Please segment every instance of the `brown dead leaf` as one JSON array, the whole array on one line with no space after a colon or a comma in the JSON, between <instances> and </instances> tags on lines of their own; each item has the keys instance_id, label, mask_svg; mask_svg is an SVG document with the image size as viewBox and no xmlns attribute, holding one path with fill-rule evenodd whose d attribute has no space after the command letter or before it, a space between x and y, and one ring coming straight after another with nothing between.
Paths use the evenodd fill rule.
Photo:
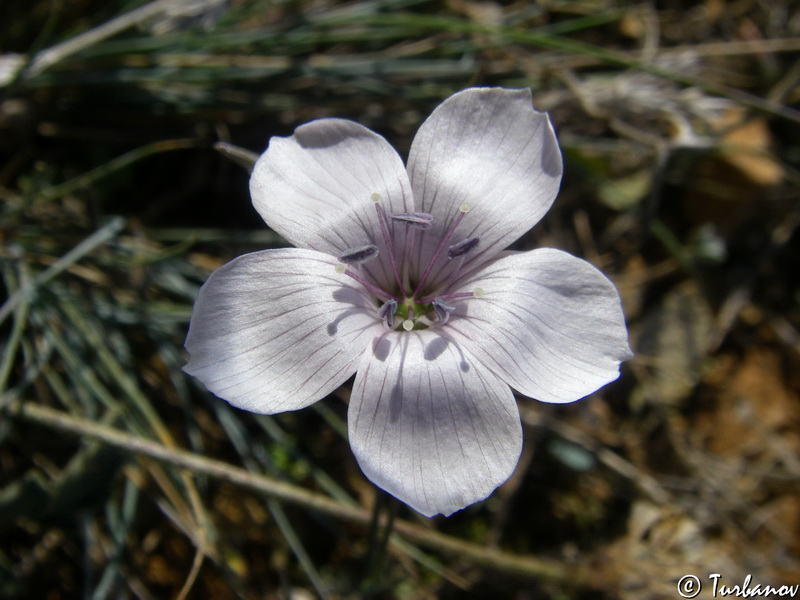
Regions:
<instances>
[{"instance_id":1,"label":"brown dead leaf","mask_svg":"<svg viewBox=\"0 0 800 600\"><path fill-rule=\"evenodd\" d=\"M742 110L731 110L713 127L722 135L718 153L702 160L694 167L684 200L685 214L694 227L711 222L723 237L727 237L754 217L763 216L771 210L770 202L773 190L784 180L784 169L772 153L773 139L765 118L761 117L744 118Z\"/></svg>"},{"instance_id":2,"label":"brown dead leaf","mask_svg":"<svg viewBox=\"0 0 800 600\"><path fill-rule=\"evenodd\" d=\"M747 120L729 130L723 137L723 158L750 179L753 183L765 187L778 185L783 180L784 170L771 151L773 140L765 117L755 117Z\"/></svg>"}]
</instances>

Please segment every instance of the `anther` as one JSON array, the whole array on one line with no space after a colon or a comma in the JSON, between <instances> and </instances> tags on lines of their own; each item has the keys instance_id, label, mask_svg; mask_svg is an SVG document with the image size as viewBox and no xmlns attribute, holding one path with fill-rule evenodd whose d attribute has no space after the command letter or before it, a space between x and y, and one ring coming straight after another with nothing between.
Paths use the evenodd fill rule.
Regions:
<instances>
[{"instance_id":1,"label":"anther","mask_svg":"<svg viewBox=\"0 0 800 600\"><path fill-rule=\"evenodd\" d=\"M374 203L378 203L380 202L382 198L381 198L380 194L376 193L372 193L370 197L370 198Z\"/></svg>"},{"instance_id":2,"label":"anther","mask_svg":"<svg viewBox=\"0 0 800 600\"><path fill-rule=\"evenodd\" d=\"M476 288L473 293L474 298L480 298L484 297L485 293L483 289L481 288Z\"/></svg>"},{"instance_id":3,"label":"anther","mask_svg":"<svg viewBox=\"0 0 800 600\"><path fill-rule=\"evenodd\" d=\"M459 211L463 213L468 213L471 209L471 205L468 203L464 203L459 206Z\"/></svg>"},{"instance_id":4,"label":"anther","mask_svg":"<svg viewBox=\"0 0 800 600\"><path fill-rule=\"evenodd\" d=\"M393 299L388 299L379 309L377 314L379 318L383 320L386 326L390 329L394 327L394 318L399 303Z\"/></svg>"},{"instance_id":5,"label":"anther","mask_svg":"<svg viewBox=\"0 0 800 600\"><path fill-rule=\"evenodd\" d=\"M430 213L412 212L414 213L404 213L390 214L389 216L393 221L402 223L408 226L424 230L430 228L433 217Z\"/></svg>"},{"instance_id":6,"label":"anther","mask_svg":"<svg viewBox=\"0 0 800 600\"><path fill-rule=\"evenodd\" d=\"M452 260L456 258L464 256L479 246L479 237L471 237L463 240L453 245L449 246L447 254L449 259Z\"/></svg>"},{"instance_id":7,"label":"anther","mask_svg":"<svg viewBox=\"0 0 800 600\"><path fill-rule=\"evenodd\" d=\"M402 324L403 329L406 331L410 331L413 329L414 325L413 321L409 320L405 320Z\"/></svg>"},{"instance_id":8,"label":"anther","mask_svg":"<svg viewBox=\"0 0 800 600\"><path fill-rule=\"evenodd\" d=\"M347 268L345 264L339 264L335 265L335 271L339 274L343 274L345 273Z\"/></svg>"},{"instance_id":9,"label":"anther","mask_svg":"<svg viewBox=\"0 0 800 600\"><path fill-rule=\"evenodd\" d=\"M375 245L369 244L363 246L347 249L338 256L338 260L346 265L355 264L360 264L375 258L379 252L378 248Z\"/></svg>"},{"instance_id":10,"label":"anther","mask_svg":"<svg viewBox=\"0 0 800 600\"><path fill-rule=\"evenodd\" d=\"M445 303L441 298L438 297L434 299L432 304L437 316L439 324L445 324L449 319L450 315L455 309L455 307L450 306Z\"/></svg>"}]
</instances>

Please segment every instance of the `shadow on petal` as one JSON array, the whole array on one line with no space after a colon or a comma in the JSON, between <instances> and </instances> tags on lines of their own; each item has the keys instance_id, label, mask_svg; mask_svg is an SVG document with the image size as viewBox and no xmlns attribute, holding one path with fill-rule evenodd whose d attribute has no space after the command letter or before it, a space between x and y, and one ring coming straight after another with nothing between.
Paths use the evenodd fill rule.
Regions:
<instances>
[{"instance_id":1,"label":"shadow on petal","mask_svg":"<svg viewBox=\"0 0 800 600\"><path fill-rule=\"evenodd\" d=\"M390 423L397 423L400 417L402 411L403 397L403 389L402 380L393 386L390 396L389 403L389 419Z\"/></svg>"},{"instance_id":2,"label":"shadow on petal","mask_svg":"<svg viewBox=\"0 0 800 600\"><path fill-rule=\"evenodd\" d=\"M374 357L381 362L385 362L391 350L391 342L387 336L383 336L374 339L372 343L373 353Z\"/></svg>"},{"instance_id":3,"label":"shadow on petal","mask_svg":"<svg viewBox=\"0 0 800 600\"><path fill-rule=\"evenodd\" d=\"M299 145L304 148L331 148L345 140L357 137L371 138L375 134L360 126L354 128L352 123L339 119L325 119L303 125L295 129L294 136Z\"/></svg>"},{"instance_id":4,"label":"shadow on petal","mask_svg":"<svg viewBox=\"0 0 800 600\"><path fill-rule=\"evenodd\" d=\"M460 354L459 368L461 372L466 373L471 369L469 362L466 359L463 351L460 345L440 335L427 344L424 349L424 357L426 361L436 361L447 349L451 345Z\"/></svg>"},{"instance_id":5,"label":"shadow on petal","mask_svg":"<svg viewBox=\"0 0 800 600\"><path fill-rule=\"evenodd\" d=\"M335 336L339 330L339 324L346 319L354 315L364 313L364 298L360 292L351 288L341 288L336 290L331 294L334 300L338 302L353 305L353 308L337 312L335 319L328 324L326 329L329 336Z\"/></svg>"},{"instance_id":6,"label":"shadow on petal","mask_svg":"<svg viewBox=\"0 0 800 600\"><path fill-rule=\"evenodd\" d=\"M339 329L339 324L347 318L357 314L361 314L364 312L363 309L356 308L352 308L341 312L337 314L336 318L327 325L326 329L329 336L334 336L338 333Z\"/></svg>"},{"instance_id":7,"label":"shadow on petal","mask_svg":"<svg viewBox=\"0 0 800 600\"><path fill-rule=\"evenodd\" d=\"M434 361L444 352L449 344L449 341L443 337L437 337L426 345L424 351L424 358L428 361Z\"/></svg>"},{"instance_id":8,"label":"shadow on petal","mask_svg":"<svg viewBox=\"0 0 800 600\"><path fill-rule=\"evenodd\" d=\"M555 178L560 178L563 170L561 154L556 144L550 145L546 143L541 156L541 166L542 170L547 176Z\"/></svg>"},{"instance_id":9,"label":"shadow on petal","mask_svg":"<svg viewBox=\"0 0 800 600\"><path fill-rule=\"evenodd\" d=\"M330 126L326 123L327 127L323 127L320 123L316 123L314 127L301 126L295 129L294 136L299 145L303 148L328 148L336 145L342 139L338 136L332 136Z\"/></svg>"},{"instance_id":10,"label":"shadow on petal","mask_svg":"<svg viewBox=\"0 0 800 600\"><path fill-rule=\"evenodd\" d=\"M332 292L333 299L339 302L357 305L363 305L364 301L364 297L360 291L352 288L342 286L344 287L339 288Z\"/></svg>"}]
</instances>

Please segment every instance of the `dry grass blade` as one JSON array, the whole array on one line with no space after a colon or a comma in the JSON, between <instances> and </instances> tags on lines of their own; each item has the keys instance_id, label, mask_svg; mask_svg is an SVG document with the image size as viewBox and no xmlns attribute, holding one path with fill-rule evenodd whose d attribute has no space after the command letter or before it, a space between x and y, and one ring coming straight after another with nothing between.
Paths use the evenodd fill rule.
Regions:
<instances>
[{"instance_id":1,"label":"dry grass blade","mask_svg":"<svg viewBox=\"0 0 800 600\"><path fill-rule=\"evenodd\" d=\"M97 27L41 52L36 55L23 74L24 78L33 78L61 61L106 39L115 35L124 30L135 26L164 12L177 6L188 4L191 0L156 0L115 18Z\"/></svg>"},{"instance_id":2,"label":"dry grass blade","mask_svg":"<svg viewBox=\"0 0 800 600\"><path fill-rule=\"evenodd\" d=\"M107 224L96 231L27 284L22 287L9 297L0 309L0 323L5 320L18 303L26 297L35 293L37 287L42 286L74 264L96 248L118 234L125 226L124 219L118 217L110 220Z\"/></svg>"}]
</instances>

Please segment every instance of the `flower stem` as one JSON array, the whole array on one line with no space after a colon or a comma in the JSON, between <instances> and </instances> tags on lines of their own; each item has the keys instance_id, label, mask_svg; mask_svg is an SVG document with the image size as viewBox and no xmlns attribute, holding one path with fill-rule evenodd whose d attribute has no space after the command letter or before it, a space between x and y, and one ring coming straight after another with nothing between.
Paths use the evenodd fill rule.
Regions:
<instances>
[{"instance_id":1,"label":"flower stem","mask_svg":"<svg viewBox=\"0 0 800 600\"><path fill-rule=\"evenodd\" d=\"M376 488L376 495L368 537L366 570L363 585L367 588L379 582L385 562L389 540L393 531L393 526L397 511L397 500L379 488ZM382 520L381 513L386 513Z\"/></svg>"}]
</instances>

